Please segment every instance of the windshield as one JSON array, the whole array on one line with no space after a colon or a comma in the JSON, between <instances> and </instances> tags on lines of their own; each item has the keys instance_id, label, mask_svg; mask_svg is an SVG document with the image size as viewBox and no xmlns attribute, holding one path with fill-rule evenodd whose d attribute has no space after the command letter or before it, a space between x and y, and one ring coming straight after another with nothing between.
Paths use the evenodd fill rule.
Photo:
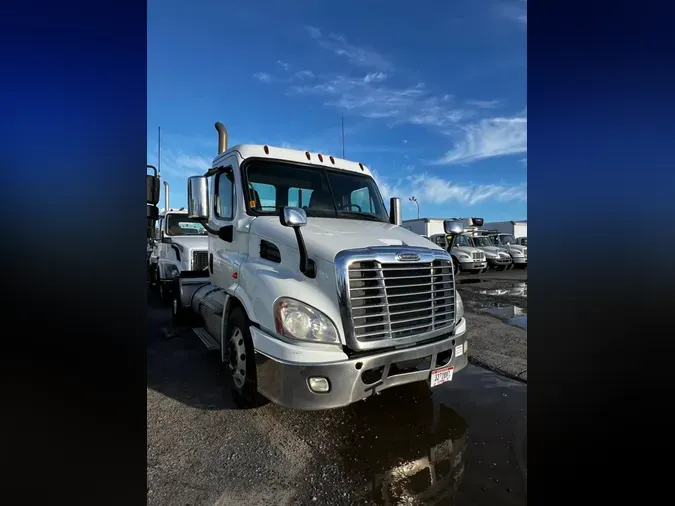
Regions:
<instances>
[{"instance_id":1,"label":"windshield","mask_svg":"<svg viewBox=\"0 0 675 506\"><path fill-rule=\"evenodd\" d=\"M462 235L458 235L460 236L456 236L454 240L453 247L472 247L469 237Z\"/></svg>"},{"instance_id":2,"label":"windshield","mask_svg":"<svg viewBox=\"0 0 675 506\"><path fill-rule=\"evenodd\" d=\"M203 226L197 220L188 218L186 214L169 214L167 217L167 235L171 236L194 235L207 235L207 233Z\"/></svg>"},{"instance_id":3,"label":"windshield","mask_svg":"<svg viewBox=\"0 0 675 506\"><path fill-rule=\"evenodd\" d=\"M292 206L304 208L308 217L338 218L388 222L388 216L376 184L372 177L352 172L331 170L320 167L308 167L291 163L254 160L245 165L245 176L249 189L249 209L256 215L276 215L284 206Z\"/></svg>"},{"instance_id":4,"label":"windshield","mask_svg":"<svg viewBox=\"0 0 675 506\"><path fill-rule=\"evenodd\" d=\"M473 241L476 247L492 247L493 245L489 238L484 236L480 236L482 237L473 237Z\"/></svg>"},{"instance_id":5,"label":"windshield","mask_svg":"<svg viewBox=\"0 0 675 506\"><path fill-rule=\"evenodd\" d=\"M495 245L517 244L513 236L509 234L503 234L499 235L491 236L491 239Z\"/></svg>"}]
</instances>

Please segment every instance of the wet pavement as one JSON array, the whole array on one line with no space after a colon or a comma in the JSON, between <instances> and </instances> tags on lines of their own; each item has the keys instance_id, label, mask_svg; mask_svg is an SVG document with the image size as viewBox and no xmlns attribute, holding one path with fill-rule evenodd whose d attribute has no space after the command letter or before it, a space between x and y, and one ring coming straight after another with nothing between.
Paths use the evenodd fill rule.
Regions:
<instances>
[{"instance_id":1,"label":"wet pavement","mask_svg":"<svg viewBox=\"0 0 675 506\"><path fill-rule=\"evenodd\" d=\"M496 317L508 324L527 329L527 270L522 269L507 271L490 271L482 275L468 276L459 276L457 281L459 290L461 294L467 311L486 314Z\"/></svg>"},{"instance_id":2,"label":"wet pavement","mask_svg":"<svg viewBox=\"0 0 675 506\"><path fill-rule=\"evenodd\" d=\"M527 461L526 457L527 385L471 364L452 380L431 390L423 382L387 390L378 396L341 409L318 412L295 411L271 404L256 409L240 410L234 407L218 354L208 353L193 332L172 327L169 309L162 308L150 298L147 350L148 416L148 505L246 505L363 504L526 505ZM501 327L512 328L496 320Z\"/></svg>"},{"instance_id":3,"label":"wet pavement","mask_svg":"<svg viewBox=\"0 0 675 506\"><path fill-rule=\"evenodd\" d=\"M527 381L527 269L515 269L508 271L491 271L479 275L461 276L457 278L458 288L463 298L472 349L469 359L474 363L498 372L520 381Z\"/></svg>"}]
</instances>

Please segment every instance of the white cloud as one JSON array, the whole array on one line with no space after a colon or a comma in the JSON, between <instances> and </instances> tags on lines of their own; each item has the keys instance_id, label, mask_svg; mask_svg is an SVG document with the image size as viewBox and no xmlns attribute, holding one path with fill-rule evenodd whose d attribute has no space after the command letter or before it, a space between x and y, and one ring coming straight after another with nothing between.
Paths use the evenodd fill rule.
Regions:
<instances>
[{"instance_id":1,"label":"white cloud","mask_svg":"<svg viewBox=\"0 0 675 506\"><path fill-rule=\"evenodd\" d=\"M492 109L498 106L500 102L497 100L488 101L480 100L466 100L467 105L468 105L483 109Z\"/></svg>"},{"instance_id":2,"label":"white cloud","mask_svg":"<svg viewBox=\"0 0 675 506\"><path fill-rule=\"evenodd\" d=\"M315 76L313 72L308 70L303 70L296 72L294 75L295 78L301 80L309 79L313 79Z\"/></svg>"},{"instance_id":3,"label":"white cloud","mask_svg":"<svg viewBox=\"0 0 675 506\"><path fill-rule=\"evenodd\" d=\"M376 82L380 82L386 79L387 77L388 76L384 73L380 72L374 72L376 73L371 73L367 74L364 78L365 83Z\"/></svg>"},{"instance_id":4,"label":"white cloud","mask_svg":"<svg viewBox=\"0 0 675 506\"><path fill-rule=\"evenodd\" d=\"M421 82L413 86L403 87L386 86L366 77L361 79L344 76L319 76L318 81L311 85L293 85L288 92L295 95L315 95L326 99L326 105L337 107L367 118L389 118L395 123L406 123L439 127L453 124L471 115L468 111L452 108L448 100L431 94Z\"/></svg>"},{"instance_id":5,"label":"white cloud","mask_svg":"<svg viewBox=\"0 0 675 506\"><path fill-rule=\"evenodd\" d=\"M368 48L357 46L348 42L344 36L337 34L331 33L324 36L319 28L308 26L306 29L311 37L318 42L319 46L333 53L334 55L345 58L353 65L364 67L370 67L382 71L392 70L393 66L386 58L375 51Z\"/></svg>"},{"instance_id":6,"label":"white cloud","mask_svg":"<svg viewBox=\"0 0 675 506\"><path fill-rule=\"evenodd\" d=\"M403 171L410 174L395 181L384 177L375 170L370 169L386 202L391 197L400 197L404 203L410 195L415 195L421 205L427 204L443 204L454 203L471 206L485 201L508 202L527 202L527 182L516 185L498 184L478 185L455 183L446 179L428 174L414 175L414 168L409 166Z\"/></svg>"},{"instance_id":7,"label":"white cloud","mask_svg":"<svg viewBox=\"0 0 675 506\"><path fill-rule=\"evenodd\" d=\"M160 171L162 175L167 175L174 176L183 180L191 176L204 174L212 165L213 158L205 156L188 153L181 151L177 152L163 147L161 155L161 162ZM148 160L152 159L156 160L156 151L148 151Z\"/></svg>"},{"instance_id":8,"label":"white cloud","mask_svg":"<svg viewBox=\"0 0 675 506\"><path fill-rule=\"evenodd\" d=\"M315 27L311 26L307 26L305 27L311 37L315 39L321 38L322 35L321 30Z\"/></svg>"},{"instance_id":9,"label":"white cloud","mask_svg":"<svg viewBox=\"0 0 675 506\"><path fill-rule=\"evenodd\" d=\"M281 60L278 60L277 63L284 71L288 71L290 68L290 64Z\"/></svg>"},{"instance_id":10,"label":"white cloud","mask_svg":"<svg viewBox=\"0 0 675 506\"><path fill-rule=\"evenodd\" d=\"M510 0L512 1L500 3L497 8L497 12L502 16L517 22L526 28L527 24L527 0Z\"/></svg>"},{"instance_id":11,"label":"white cloud","mask_svg":"<svg viewBox=\"0 0 675 506\"><path fill-rule=\"evenodd\" d=\"M270 74L263 72L258 72L253 75L253 77L261 82L266 83L270 83L272 79Z\"/></svg>"},{"instance_id":12,"label":"white cloud","mask_svg":"<svg viewBox=\"0 0 675 506\"><path fill-rule=\"evenodd\" d=\"M527 153L527 117L520 117L484 119L478 123L464 127L462 137L456 140L454 149L450 150L439 160L434 164L445 165L467 163L483 159L502 156Z\"/></svg>"}]
</instances>

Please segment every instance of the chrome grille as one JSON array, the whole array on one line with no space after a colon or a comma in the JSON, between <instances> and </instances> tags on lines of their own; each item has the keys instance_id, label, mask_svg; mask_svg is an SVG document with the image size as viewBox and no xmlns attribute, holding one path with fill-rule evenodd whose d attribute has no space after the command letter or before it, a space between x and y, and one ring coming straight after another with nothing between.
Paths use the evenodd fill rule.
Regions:
<instances>
[{"instance_id":1,"label":"chrome grille","mask_svg":"<svg viewBox=\"0 0 675 506\"><path fill-rule=\"evenodd\" d=\"M205 270L208 266L208 251L193 251L192 260L192 266L191 270L196 271Z\"/></svg>"},{"instance_id":2,"label":"chrome grille","mask_svg":"<svg viewBox=\"0 0 675 506\"><path fill-rule=\"evenodd\" d=\"M348 295L354 334L357 341L368 342L386 339L408 338L453 325L455 316L454 281L450 260L436 259L428 262L408 262L385 263L374 260L364 260L352 262L348 269Z\"/></svg>"},{"instance_id":3,"label":"chrome grille","mask_svg":"<svg viewBox=\"0 0 675 506\"><path fill-rule=\"evenodd\" d=\"M485 256L483 252L473 252L472 255L473 260L479 260L477 261L484 260Z\"/></svg>"},{"instance_id":4,"label":"chrome grille","mask_svg":"<svg viewBox=\"0 0 675 506\"><path fill-rule=\"evenodd\" d=\"M523 248L523 252L524 256L527 256L527 248Z\"/></svg>"}]
</instances>

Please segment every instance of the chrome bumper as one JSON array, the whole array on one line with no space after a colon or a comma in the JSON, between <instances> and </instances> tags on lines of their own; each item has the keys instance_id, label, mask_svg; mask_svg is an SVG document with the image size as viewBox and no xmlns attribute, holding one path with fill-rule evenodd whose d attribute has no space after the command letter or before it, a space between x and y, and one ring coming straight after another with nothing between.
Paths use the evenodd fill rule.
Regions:
<instances>
[{"instance_id":1,"label":"chrome bumper","mask_svg":"<svg viewBox=\"0 0 675 506\"><path fill-rule=\"evenodd\" d=\"M293 363L270 357L256 350L258 391L274 403L295 409L316 410L342 407L374 395L386 389L396 386L419 381L429 380L431 370L453 365L455 373L467 366L467 353L464 353L466 337L466 321L464 320L456 326L460 333L450 335L445 339L429 344L355 358L344 361L314 365ZM320 377L329 379L330 389L327 393L316 393L309 389L308 381L310 377ZM407 362L425 358L429 366L411 371L403 370ZM381 377L370 384L366 384L363 378L378 370L382 370ZM456 356L456 352L461 346L462 352L460 356Z\"/></svg>"}]
</instances>

